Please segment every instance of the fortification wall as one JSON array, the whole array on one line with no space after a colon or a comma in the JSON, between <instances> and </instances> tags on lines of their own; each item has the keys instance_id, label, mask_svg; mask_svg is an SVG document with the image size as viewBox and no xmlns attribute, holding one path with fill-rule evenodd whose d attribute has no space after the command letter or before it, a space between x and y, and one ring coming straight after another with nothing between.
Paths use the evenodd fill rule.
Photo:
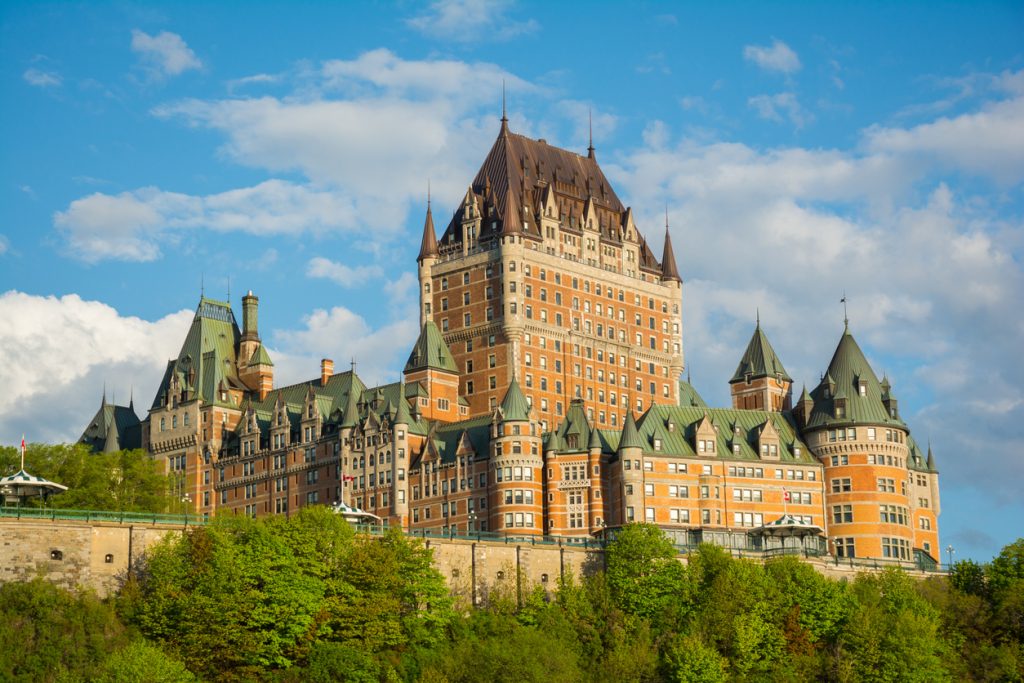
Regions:
<instances>
[{"instance_id":1,"label":"fortification wall","mask_svg":"<svg viewBox=\"0 0 1024 683\"><path fill-rule=\"evenodd\" d=\"M129 567L151 546L169 534L181 533L185 527L172 525L122 524L115 522L0 518L0 582L30 580L38 576L66 588L88 587L104 597L115 590L126 577ZM549 592L556 590L560 577L577 579L603 569L605 556L602 550L569 545L533 545L528 541L477 541L462 539L427 539L424 543L433 550L435 565L458 598L466 604L482 604L499 595L514 601L538 586ZM878 570L869 566L838 565L828 559L806 559L814 568L832 578L854 578L858 572Z\"/></svg>"}]
</instances>

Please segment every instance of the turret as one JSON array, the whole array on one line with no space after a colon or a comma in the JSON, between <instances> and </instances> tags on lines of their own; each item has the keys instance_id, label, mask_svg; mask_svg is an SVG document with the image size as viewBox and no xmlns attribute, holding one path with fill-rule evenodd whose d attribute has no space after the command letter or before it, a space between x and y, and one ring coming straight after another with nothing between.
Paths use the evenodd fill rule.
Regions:
<instances>
[{"instance_id":1,"label":"turret","mask_svg":"<svg viewBox=\"0 0 1024 683\"><path fill-rule=\"evenodd\" d=\"M239 379L262 400L269 394L273 387L273 364L266 350L261 343L258 331L258 298L250 289L243 298L243 328L237 355L238 373Z\"/></svg>"},{"instance_id":2,"label":"turret","mask_svg":"<svg viewBox=\"0 0 1024 683\"><path fill-rule=\"evenodd\" d=\"M439 253L437 240L433 220L430 199L428 190L428 198L426 215L423 229L419 254L417 258L420 292L420 322L421 326L432 316L431 304L432 300L431 283L431 272Z\"/></svg>"},{"instance_id":3,"label":"turret","mask_svg":"<svg viewBox=\"0 0 1024 683\"><path fill-rule=\"evenodd\" d=\"M620 514L621 523L626 523L643 520L644 503L642 457L643 442L639 434L633 414L632 409L627 409L625 422L622 431L618 447L618 455L623 485L622 508Z\"/></svg>"},{"instance_id":4,"label":"turret","mask_svg":"<svg viewBox=\"0 0 1024 683\"><path fill-rule=\"evenodd\" d=\"M404 378L406 382L419 382L428 392L428 401L421 412L422 418L455 421L459 415L458 391L459 387L459 370L449 349L437 327L432 320L428 319L424 322L419 336L411 352L404 369Z\"/></svg>"},{"instance_id":5,"label":"turret","mask_svg":"<svg viewBox=\"0 0 1024 683\"><path fill-rule=\"evenodd\" d=\"M729 384L732 396L734 409L753 409L779 412L790 408L792 379L787 373L774 349L760 326L759 314L755 330Z\"/></svg>"},{"instance_id":6,"label":"turret","mask_svg":"<svg viewBox=\"0 0 1024 683\"><path fill-rule=\"evenodd\" d=\"M492 416L491 463L493 484L488 529L516 533L543 534L542 443L539 425L533 420L531 408L517 381L513 378L501 403Z\"/></svg>"}]
</instances>

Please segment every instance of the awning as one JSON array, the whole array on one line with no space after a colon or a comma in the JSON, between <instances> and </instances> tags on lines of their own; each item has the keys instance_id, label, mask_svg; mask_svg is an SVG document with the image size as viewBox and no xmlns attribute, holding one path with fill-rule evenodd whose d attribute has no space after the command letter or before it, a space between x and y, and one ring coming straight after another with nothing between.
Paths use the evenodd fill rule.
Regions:
<instances>
[{"instance_id":1,"label":"awning","mask_svg":"<svg viewBox=\"0 0 1024 683\"><path fill-rule=\"evenodd\" d=\"M792 515L786 514L774 521L752 530L751 533L768 537L799 537L819 535L823 532L822 528L816 525L806 523L799 520Z\"/></svg>"}]
</instances>

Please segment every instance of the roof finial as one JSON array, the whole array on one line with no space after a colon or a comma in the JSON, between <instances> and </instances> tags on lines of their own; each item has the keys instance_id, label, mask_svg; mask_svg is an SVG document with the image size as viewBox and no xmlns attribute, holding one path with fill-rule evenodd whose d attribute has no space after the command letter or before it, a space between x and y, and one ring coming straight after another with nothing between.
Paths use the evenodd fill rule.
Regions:
<instances>
[{"instance_id":1,"label":"roof finial","mask_svg":"<svg viewBox=\"0 0 1024 683\"><path fill-rule=\"evenodd\" d=\"M133 408L133 402L134 404L133 398L134 388L132 383L130 386L130 397L129 408Z\"/></svg>"},{"instance_id":2,"label":"roof finial","mask_svg":"<svg viewBox=\"0 0 1024 683\"><path fill-rule=\"evenodd\" d=\"M356 360L354 356L353 356L350 361L351 367L351 372L354 376L355 375L356 367Z\"/></svg>"},{"instance_id":3,"label":"roof finial","mask_svg":"<svg viewBox=\"0 0 1024 683\"><path fill-rule=\"evenodd\" d=\"M756 327L759 329L760 324L759 307L757 307L756 310Z\"/></svg>"},{"instance_id":4,"label":"roof finial","mask_svg":"<svg viewBox=\"0 0 1024 683\"><path fill-rule=\"evenodd\" d=\"M430 209L431 199L431 183L429 177L427 183L428 185L427 190L428 190L427 194L428 204L428 210Z\"/></svg>"},{"instance_id":5,"label":"roof finial","mask_svg":"<svg viewBox=\"0 0 1024 683\"><path fill-rule=\"evenodd\" d=\"M205 280L204 274L205 273L201 272L201 298L204 298L205 294L205 284L204 280Z\"/></svg>"},{"instance_id":6,"label":"roof finial","mask_svg":"<svg viewBox=\"0 0 1024 683\"><path fill-rule=\"evenodd\" d=\"M849 323L847 311L847 297L844 289L843 296L841 302L844 308L844 329L848 331L848 323Z\"/></svg>"},{"instance_id":7,"label":"roof finial","mask_svg":"<svg viewBox=\"0 0 1024 683\"><path fill-rule=\"evenodd\" d=\"M501 130L503 134L507 133L508 127L508 121L506 109L506 88L505 81L503 78L502 85L502 107Z\"/></svg>"},{"instance_id":8,"label":"roof finial","mask_svg":"<svg viewBox=\"0 0 1024 683\"><path fill-rule=\"evenodd\" d=\"M593 143L592 113L592 109L588 108L588 121L589 135L588 158L593 159L595 155L595 149Z\"/></svg>"},{"instance_id":9,"label":"roof finial","mask_svg":"<svg viewBox=\"0 0 1024 683\"><path fill-rule=\"evenodd\" d=\"M102 405L105 406L106 404L106 382L105 380L103 384Z\"/></svg>"}]
</instances>

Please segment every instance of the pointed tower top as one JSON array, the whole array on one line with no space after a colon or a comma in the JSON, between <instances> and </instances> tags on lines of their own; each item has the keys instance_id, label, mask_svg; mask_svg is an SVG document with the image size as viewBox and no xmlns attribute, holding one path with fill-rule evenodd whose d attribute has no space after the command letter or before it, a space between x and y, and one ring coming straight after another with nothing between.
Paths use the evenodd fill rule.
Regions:
<instances>
[{"instance_id":1,"label":"pointed tower top","mask_svg":"<svg viewBox=\"0 0 1024 683\"><path fill-rule=\"evenodd\" d=\"M358 423L357 392L354 373L350 382L349 390L343 415L341 425L342 428L349 428L354 427Z\"/></svg>"},{"instance_id":2,"label":"pointed tower top","mask_svg":"<svg viewBox=\"0 0 1024 683\"><path fill-rule=\"evenodd\" d=\"M633 414L631 407L627 412L626 420L623 429L619 444L619 451L628 448L643 448L643 442L638 432L637 426Z\"/></svg>"},{"instance_id":3,"label":"pointed tower top","mask_svg":"<svg viewBox=\"0 0 1024 683\"><path fill-rule=\"evenodd\" d=\"M504 78L502 84L502 106L501 129L502 135L507 135L508 131L508 121L506 107L506 88Z\"/></svg>"},{"instance_id":4,"label":"pointed tower top","mask_svg":"<svg viewBox=\"0 0 1024 683\"><path fill-rule=\"evenodd\" d=\"M104 380L102 398L101 402L101 406L106 406L107 402L106 397L106 383Z\"/></svg>"},{"instance_id":5,"label":"pointed tower top","mask_svg":"<svg viewBox=\"0 0 1024 683\"><path fill-rule=\"evenodd\" d=\"M129 409L130 407L133 411L134 409L134 401L133 397L134 389L133 385L134 384L130 385L130 396Z\"/></svg>"},{"instance_id":6,"label":"pointed tower top","mask_svg":"<svg viewBox=\"0 0 1024 683\"><path fill-rule=\"evenodd\" d=\"M670 281L681 282L676 263L668 223L668 211L666 205L666 215L665 238L664 248L662 260L662 266L663 280Z\"/></svg>"},{"instance_id":7,"label":"pointed tower top","mask_svg":"<svg viewBox=\"0 0 1024 683\"><path fill-rule=\"evenodd\" d=\"M403 376L400 382L397 410L393 420L395 424L402 424L409 425L413 423L411 417L408 406L408 402L405 396L405 382Z\"/></svg>"},{"instance_id":8,"label":"pointed tower top","mask_svg":"<svg viewBox=\"0 0 1024 683\"><path fill-rule=\"evenodd\" d=\"M530 408L528 401L522 392L517 381L513 378L502 401L500 408L503 421L528 421Z\"/></svg>"},{"instance_id":9,"label":"pointed tower top","mask_svg":"<svg viewBox=\"0 0 1024 683\"><path fill-rule=\"evenodd\" d=\"M595 149L593 143L592 118L592 110L588 110L588 119L589 137L588 154L588 158L593 159L595 158Z\"/></svg>"},{"instance_id":10,"label":"pointed tower top","mask_svg":"<svg viewBox=\"0 0 1024 683\"><path fill-rule=\"evenodd\" d=\"M779 358L760 326L758 309L756 327L754 332L731 380L730 384L746 381L748 375L753 379L764 377L781 375L782 379L792 382L792 378L787 373Z\"/></svg>"},{"instance_id":11,"label":"pointed tower top","mask_svg":"<svg viewBox=\"0 0 1024 683\"><path fill-rule=\"evenodd\" d=\"M757 307L756 310L756 329L760 329L760 324L759 307Z\"/></svg>"},{"instance_id":12,"label":"pointed tower top","mask_svg":"<svg viewBox=\"0 0 1024 683\"><path fill-rule=\"evenodd\" d=\"M428 368L441 370L456 374L460 373L459 369L449 349L435 323L428 319L423 325L419 336L411 352L403 372L412 372Z\"/></svg>"},{"instance_id":13,"label":"pointed tower top","mask_svg":"<svg viewBox=\"0 0 1024 683\"><path fill-rule=\"evenodd\" d=\"M843 296L840 301L843 305L844 311L844 333L848 333L849 329L849 322L847 308L847 297L844 289Z\"/></svg>"},{"instance_id":14,"label":"pointed tower top","mask_svg":"<svg viewBox=\"0 0 1024 683\"><path fill-rule=\"evenodd\" d=\"M428 198L427 209L421 242L420 250L417 261L421 262L426 258L434 258L438 256L438 249L436 235L432 216L430 188L428 180Z\"/></svg>"},{"instance_id":15,"label":"pointed tower top","mask_svg":"<svg viewBox=\"0 0 1024 683\"><path fill-rule=\"evenodd\" d=\"M601 441L598 429L595 427L591 427L589 443L588 444L588 449L593 450L600 450L602 446L601 445Z\"/></svg>"}]
</instances>

